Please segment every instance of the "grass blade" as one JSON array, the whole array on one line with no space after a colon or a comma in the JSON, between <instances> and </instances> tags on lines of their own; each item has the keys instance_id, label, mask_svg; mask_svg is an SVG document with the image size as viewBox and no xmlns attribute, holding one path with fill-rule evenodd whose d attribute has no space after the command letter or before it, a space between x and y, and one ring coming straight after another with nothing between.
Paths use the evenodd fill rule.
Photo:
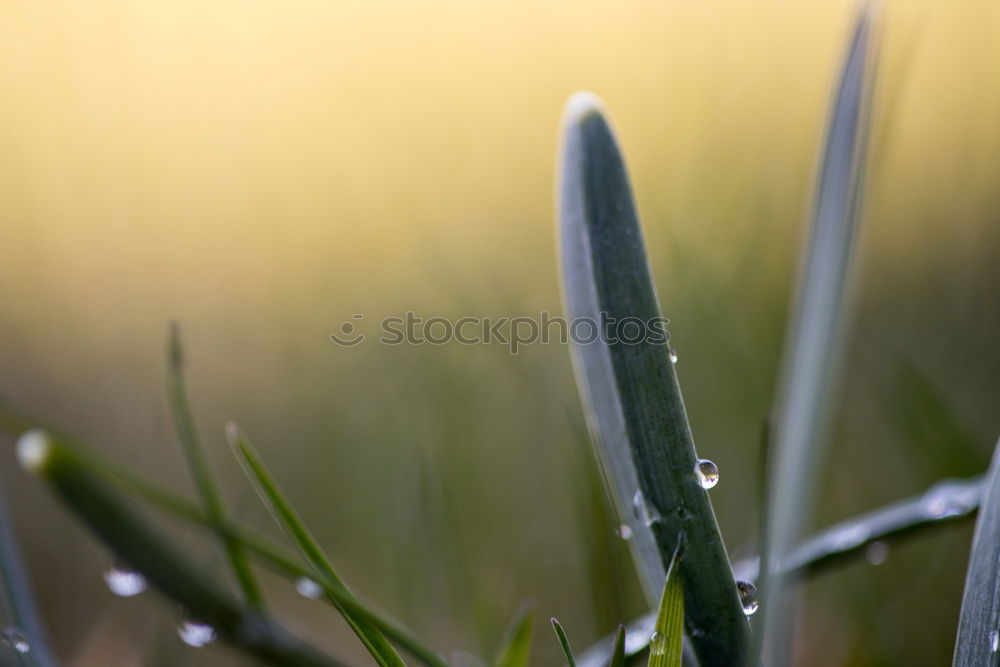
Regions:
<instances>
[{"instance_id":1,"label":"grass blade","mask_svg":"<svg viewBox=\"0 0 1000 667\"><path fill-rule=\"evenodd\" d=\"M1000 557L1000 470L1000 442L998 442L993 457L982 502L982 509L977 520L966 578L953 663L955 667L980 667L1000 665Z\"/></svg>"},{"instance_id":2,"label":"grass blade","mask_svg":"<svg viewBox=\"0 0 1000 667\"><path fill-rule=\"evenodd\" d=\"M26 568L17 545L13 528L2 492L0 494L0 588L4 592L11 621L15 627L24 632L30 645L29 652L20 657L24 663L32 667L56 667L57 663L49 647L44 623L37 607Z\"/></svg>"},{"instance_id":3,"label":"grass blade","mask_svg":"<svg viewBox=\"0 0 1000 667\"><path fill-rule=\"evenodd\" d=\"M517 614L508 631L504 642L494 661L495 667L528 667L530 660L534 611L529 607L525 607Z\"/></svg>"},{"instance_id":4,"label":"grass blade","mask_svg":"<svg viewBox=\"0 0 1000 667\"><path fill-rule=\"evenodd\" d=\"M648 667L680 667L682 662L684 603L684 592L677 568L678 561L675 556L674 564L668 571L656 618L654 632L650 640L650 651Z\"/></svg>"},{"instance_id":5,"label":"grass blade","mask_svg":"<svg viewBox=\"0 0 1000 667\"><path fill-rule=\"evenodd\" d=\"M87 447L70 437L61 434L52 438L59 441L58 446L69 450L76 465L120 494L138 499L169 515L214 532L220 530L202 507L140 478L107 462L92 454ZM425 646L408 630L362 603L343 587L318 580L328 600L339 602L353 616L368 622L429 667L446 667L446 663L431 649ZM314 570L302 566L263 539L227 521L220 528L226 535L240 544L248 554L277 574L294 583L305 577L316 577ZM51 427L0 400L0 429L17 437L34 428L53 433Z\"/></svg>"},{"instance_id":6,"label":"grass blade","mask_svg":"<svg viewBox=\"0 0 1000 667\"><path fill-rule=\"evenodd\" d=\"M340 588L350 596L349 590L335 570L325 554L280 490L254 447L235 423L229 423L226 429L227 438L234 454L261 497L270 509L276 521L316 573L323 581ZM383 633L367 622L357 619L336 598L331 600L377 662L384 667L403 667L404 663Z\"/></svg>"},{"instance_id":7,"label":"grass blade","mask_svg":"<svg viewBox=\"0 0 1000 667\"><path fill-rule=\"evenodd\" d=\"M609 667L625 667L626 654L625 650L626 630L624 625L619 625L614 637L614 642L611 650L611 654L609 663Z\"/></svg>"},{"instance_id":8,"label":"grass blade","mask_svg":"<svg viewBox=\"0 0 1000 667\"><path fill-rule=\"evenodd\" d=\"M291 634L257 609L244 609L232 594L175 548L171 540L152 528L150 520L141 514L125 499L99 478L90 473L88 467L71 451L41 431L31 431L22 436L18 444L18 457L22 465L46 482L113 552L124 563L143 574L156 588L182 606L193 619L210 625L222 640L267 664L279 667L341 667L341 663Z\"/></svg>"},{"instance_id":9,"label":"grass blade","mask_svg":"<svg viewBox=\"0 0 1000 667\"><path fill-rule=\"evenodd\" d=\"M844 338L847 285L853 258L865 169L871 98L874 82L876 32L871 9L867 4L856 22L831 111L822 157L807 251L783 359L783 369L775 422L776 434L770 478L773 483L769 504L768 533L765 548L771 569L781 570L781 562L799 541L813 505L812 497L840 354ZM787 664L792 604L783 593L786 583L780 575L765 574L762 590L764 597L758 635L770 651L775 665Z\"/></svg>"},{"instance_id":10,"label":"grass blade","mask_svg":"<svg viewBox=\"0 0 1000 667\"><path fill-rule=\"evenodd\" d=\"M552 625L567 661L568 667L576 667L576 662L567 636L563 628L557 619L553 617L551 620Z\"/></svg>"},{"instance_id":11,"label":"grass blade","mask_svg":"<svg viewBox=\"0 0 1000 667\"><path fill-rule=\"evenodd\" d=\"M570 101L565 112L560 171L560 219L562 286L568 318L582 318L604 329L604 325L627 320L641 329L637 345L607 336L590 343L573 343L572 352L577 379L600 464L612 489L620 517L631 527L633 553L651 605L657 604L679 535L686 534L688 547L679 568L687 607L684 621L703 667L739 665L747 649L748 625L740 605L726 550L709 500L694 473L697 458L673 364L669 359L664 325L624 164L600 102L590 94L578 94Z\"/></svg>"},{"instance_id":12,"label":"grass blade","mask_svg":"<svg viewBox=\"0 0 1000 667\"><path fill-rule=\"evenodd\" d=\"M168 348L168 393L177 433L182 444L187 462L199 494L209 516L217 526L221 526L226 518L220 494L215 484L204 457L204 453L199 440L187 398L186 384L184 376L184 359L178 324L174 323L170 328ZM255 606L262 606L263 601L260 589L250 568L240 546L220 532L219 537L233 572L248 602Z\"/></svg>"}]
</instances>

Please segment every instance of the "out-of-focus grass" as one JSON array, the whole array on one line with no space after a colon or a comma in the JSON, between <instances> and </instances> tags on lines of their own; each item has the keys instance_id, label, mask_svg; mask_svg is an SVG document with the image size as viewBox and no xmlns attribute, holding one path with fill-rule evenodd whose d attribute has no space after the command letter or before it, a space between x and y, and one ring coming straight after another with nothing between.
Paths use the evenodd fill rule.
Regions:
<instances>
[{"instance_id":1,"label":"out-of-focus grass","mask_svg":"<svg viewBox=\"0 0 1000 667\"><path fill-rule=\"evenodd\" d=\"M614 110L672 331L698 449L721 466L722 480L711 496L734 558L752 552L757 428L769 405L792 276L827 99L852 10L848 2L804 6L758 0L739 5L714 0L703 3L439 3L432 7L383 2L264 4L23 3L0 8L0 388L62 427L177 486L187 485L162 394L161 347L166 321L179 319L187 331L191 393L211 465L236 480L220 426L235 417L256 435L293 501L353 586L440 645L492 655L522 598L535 598L540 619L558 615L579 648L639 607L639 595L612 527L585 525L588 454L565 347L535 346L512 358L500 347L334 347L326 336L359 311L369 332L380 317L413 310L426 315L527 315L560 310L551 219L557 119L564 98L579 87L597 91ZM877 110L857 322L843 375L852 401L837 412L839 461L827 471L821 515L832 520L926 487L950 456L962 475L985 467L995 437L1000 217L995 175L1000 171L1000 9L984 0L956 6L914 1L887 6L884 75ZM968 538L965 529L900 548L878 569L855 568L809 585L803 664L947 661L957 617ZM35 487L12 469L10 448L0 447L0 461L57 646L64 655L108 637L149 641L146 631L114 633L122 606L100 588L105 556ZM974 447L914 439L910 427L927 414L904 396L913 370L930 385ZM269 596L314 639L349 647L351 630L265 580ZM266 527L239 484L230 483L227 507ZM892 626L865 619L864 604L887 603ZM932 582L941 604L918 605L921 582ZM557 659L556 642L537 642L536 658ZM615 587L594 582L610 572Z\"/></svg>"}]
</instances>

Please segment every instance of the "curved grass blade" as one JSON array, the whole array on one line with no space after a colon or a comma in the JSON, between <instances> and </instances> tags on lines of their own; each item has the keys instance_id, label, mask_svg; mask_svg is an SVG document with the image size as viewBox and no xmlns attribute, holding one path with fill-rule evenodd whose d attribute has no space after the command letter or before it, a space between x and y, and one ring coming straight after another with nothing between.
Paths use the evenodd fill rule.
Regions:
<instances>
[{"instance_id":1,"label":"curved grass blade","mask_svg":"<svg viewBox=\"0 0 1000 667\"><path fill-rule=\"evenodd\" d=\"M254 447L235 423L230 422L226 428L226 435L234 454L264 502L270 509L276 521L319 577L324 581L349 593L349 589L337 573L321 548L282 493ZM383 633L371 624L356 618L336 599L330 599L381 667L406 667L404 663Z\"/></svg>"},{"instance_id":2,"label":"curved grass blade","mask_svg":"<svg viewBox=\"0 0 1000 667\"><path fill-rule=\"evenodd\" d=\"M876 32L870 5L865 6L856 23L833 103L822 156L807 252L786 344L775 425L776 435L769 477L773 484L769 501L768 535L764 548L770 569L780 573L783 561L800 539L814 503L813 494L834 385L844 337L847 285L854 253L865 170L870 110L877 50ZM775 666L787 664L792 603L785 594L786 582L781 575L765 574L758 639L767 647Z\"/></svg>"},{"instance_id":3,"label":"curved grass blade","mask_svg":"<svg viewBox=\"0 0 1000 667\"><path fill-rule=\"evenodd\" d=\"M954 667L995 667L1000 665L1000 441L994 452L982 505L976 525L967 572L953 662Z\"/></svg>"},{"instance_id":4,"label":"curved grass blade","mask_svg":"<svg viewBox=\"0 0 1000 667\"><path fill-rule=\"evenodd\" d=\"M176 430L183 447L186 459L197 489L208 514L217 525L224 523L226 517L220 494L205 460L204 452L197 434L187 397L186 384L184 374L184 357L178 324L171 323L168 347L168 393ZM262 594L241 547L219 531L219 537L233 572L248 602L259 607L263 605Z\"/></svg>"},{"instance_id":5,"label":"curved grass blade","mask_svg":"<svg viewBox=\"0 0 1000 667\"><path fill-rule=\"evenodd\" d=\"M654 632L650 640L648 667L681 667L683 650L684 591L677 569L678 561L676 557L668 571L655 622Z\"/></svg>"},{"instance_id":6,"label":"curved grass blade","mask_svg":"<svg viewBox=\"0 0 1000 667\"><path fill-rule=\"evenodd\" d=\"M681 394L667 348L666 321L662 318L626 171L615 137L605 118L600 101L583 92L571 98L564 115L559 188L562 284L567 317L589 323L600 334L593 343L573 343L572 352L577 381L597 454L622 520L631 527L633 553L651 605L657 604L679 534L687 535L687 548L680 569L687 608L685 623L703 667L739 665L747 649L748 625L741 608L725 548L709 499L693 473L697 459ZM629 344L610 329L628 318Z\"/></svg>"},{"instance_id":7,"label":"curved grass blade","mask_svg":"<svg viewBox=\"0 0 1000 667\"><path fill-rule=\"evenodd\" d=\"M43 432L31 431L22 436L18 444L18 458L24 466L52 487L68 506L114 553L116 557L144 575L156 588L182 606L193 619L211 626L222 640L267 664L279 667L343 667L338 660L321 652L284 629L256 608L246 609L226 589L174 547L170 539L151 527L151 522L111 487L92 474L72 451L62 446Z\"/></svg>"},{"instance_id":8,"label":"curved grass blade","mask_svg":"<svg viewBox=\"0 0 1000 667\"><path fill-rule=\"evenodd\" d=\"M528 667L530 659L534 610L527 606L522 608L515 617L494 662L495 667Z\"/></svg>"},{"instance_id":9,"label":"curved grass blade","mask_svg":"<svg viewBox=\"0 0 1000 667\"><path fill-rule=\"evenodd\" d=\"M557 619L553 617L550 620L563 652L567 660L568 667L576 667L576 662L567 636L563 628Z\"/></svg>"},{"instance_id":10,"label":"curved grass blade","mask_svg":"<svg viewBox=\"0 0 1000 667\"><path fill-rule=\"evenodd\" d=\"M626 630L624 625L619 625L614 637L614 642L611 649L611 654L609 663L609 667L625 667L626 653L625 649L626 637Z\"/></svg>"}]
</instances>

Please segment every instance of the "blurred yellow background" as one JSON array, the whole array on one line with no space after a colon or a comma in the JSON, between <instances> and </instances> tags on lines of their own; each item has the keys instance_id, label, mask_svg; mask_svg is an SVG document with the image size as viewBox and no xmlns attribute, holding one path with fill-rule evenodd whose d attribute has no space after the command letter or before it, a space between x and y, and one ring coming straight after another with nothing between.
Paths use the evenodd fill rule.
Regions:
<instances>
[{"instance_id":1,"label":"blurred yellow background","mask_svg":"<svg viewBox=\"0 0 1000 667\"><path fill-rule=\"evenodd\" d=\"M369 329L388 314L516 316L560 311L553 217L554 173L561 105L573 91L589 88L608 102L629 164L699 451L719 463L723 479L712 495L732 556L754 552L758 425L768 410L829 95L846 40L853 3L768 1L514 2L74 2L0 2L0 390L120 462L190 491L165 405L163 352L167 321L178 320L186 336L194 409L234 510L242 520L269 530L269 520L231 460L221 433L226 418L240 420L354 588L446 650L490 655L522 599L534 599L538 610L537 662L553 663L559 650L542 621L558 615L578 650L643 609L634 577L597 485L565 347L535 345L512 357L503 346L334 346L327 337L358 312ZM1000 303L1000 5L980 0L883 2L884 38L852 344L844 360L844 390L817 525L922 489L940 476L972 474L985 466L997 433ZM970 531L968 526L900 547L880 568L858 564L810 583L800 630L801 665L943 664L951 654ZM59 652L75 665L245 664L224 649L188 650L173 635L174 610L156 599L115 600L99 580L109 558L13 460L12 447L2 446L3 479ZM368 659L334 614L270 580L274 602L305 635L359 664ZM208 566L222 568L212 544L191 538Z\"/></svg>"}]
</instances>

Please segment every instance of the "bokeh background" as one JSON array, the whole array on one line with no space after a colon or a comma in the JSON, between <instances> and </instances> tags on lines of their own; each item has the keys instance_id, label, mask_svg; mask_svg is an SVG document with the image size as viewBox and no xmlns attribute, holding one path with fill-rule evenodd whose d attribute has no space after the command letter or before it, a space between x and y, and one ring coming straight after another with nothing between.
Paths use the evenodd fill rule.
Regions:
<instances>
[{"instance_id":1,"label":"bokeh background","mask_svg":"<svg viewBox=\"0 0 1000 667\"><path fill-rule=\"evenodd\" d=\"M0 2L0 391L108 456L178 490L193 493L170 422L164 388L166 323L178 320L186 337L193 407L231 508L241 520L279 538L227 450L221 429L229 417L243 424L352 587L448 652L491 655L521 601L534 600L538 614L536 664L555 664L559 648L544 625L559 616L578 650L645 608L594 468L565 346L535 344L514 357L501 345L337 347L327 337L355 313L364 313L363 330L387 315L526 316L561 312L552 215L560 106L577 89L595 90L608 103L627 156L699 452L719 463L723 477L711 496L732 556L755 550L759 424L769 409L829 95L848 33L853 3L687 0L415 3L384 0L14 2ZM990 0L884 2L884 39L852 331L816 527L922 489L941 476L971 475L985 467L998 432L1000 357L1000 7ZM110 556L16 463L10 436L0 436L0 474L57 650L71 665L246 665L226 648L190 649L175 638L177 611L154 595L115 599L100 580ZM860 562L809 582L798 628L799 665L932 665L950 661L971 531L968 523L893 548L884 565ZM267 578L270 600L298 631L356 664L371 664L336 614ZM184 538L207 568L224 568L214 543L195 533Z\"/></svg>"}]
</instances>

